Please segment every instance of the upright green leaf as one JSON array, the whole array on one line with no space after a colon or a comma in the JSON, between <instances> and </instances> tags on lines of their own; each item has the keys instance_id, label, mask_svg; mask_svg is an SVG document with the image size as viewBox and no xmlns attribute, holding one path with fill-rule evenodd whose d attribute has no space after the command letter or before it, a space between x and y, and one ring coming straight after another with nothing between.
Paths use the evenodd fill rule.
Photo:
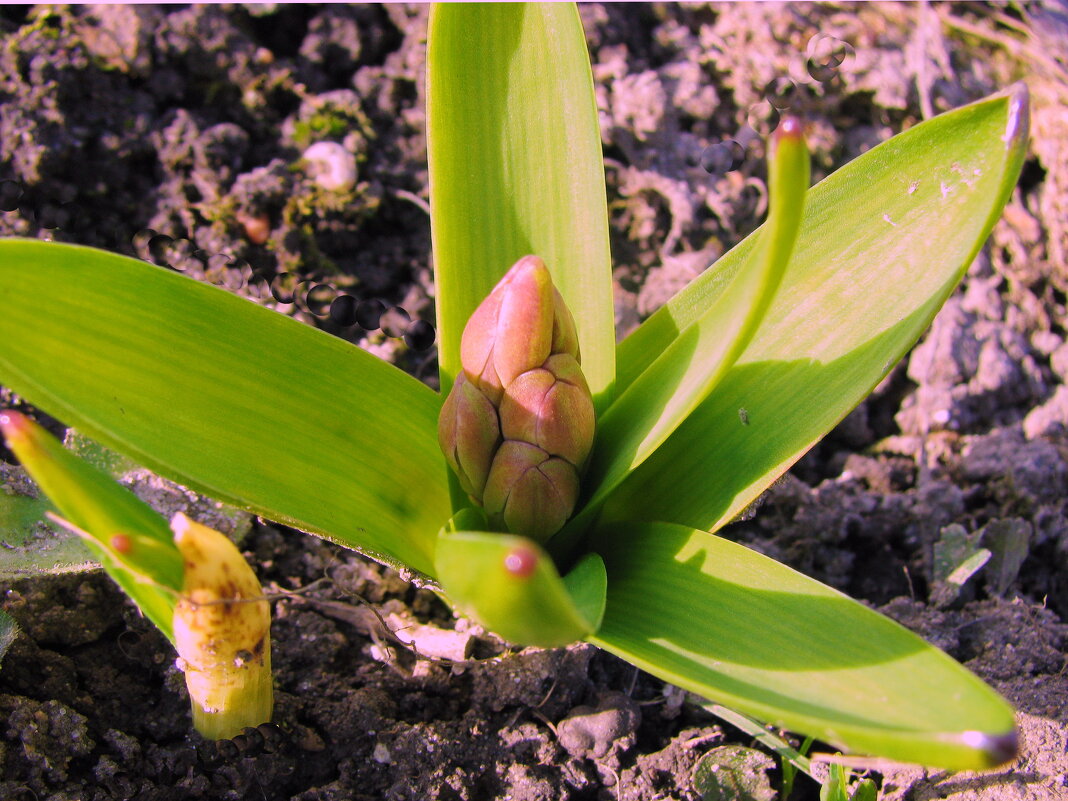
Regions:
<instances>
[{"instance_id":1,"label":"upright green leaf","mask_svg":"<svg viewBox=\"0 0 1068 801\"><path fill-rule=\"evenodd\" d=\"M387 561L431 573L434 535L451 513L435 428L440 396L400 370L343 341L209 285L139 261L88 248L22 240L0 240L0 295L5 301L0 320L0 381L58 418L164 476L257 514L318 534Z\"/></svg>"},{"instance_id":2,"label":"upright green leaf","mask_svg":"<svg viewBox=\"0 0 1068 801\"><path fill-rule=\"evenodd\" d=\"M906 629L840 593L744 547L705 532L671 524L606 524L597 538L609 580L603 625L589 640L649 672L693 692L776 725L809 734L851 751L950 768L985 768L1011 757L1014 741L1014 715L1009 705L974 675Z\"/></svg>"},{"instance_id":3,"label":"upright green leaf","mask_svg":"<svg viewBox=\"0 0 1068 801\"><path fill-rule=\"evenodd\" d=\"M758 255L734 275L729 286L706 311L664 349L637 379L627 386L598 422L597 439L586 475L588 504L586 511L590 515L623 478L653 452L713 390L751 340L765 316L785 273L795 242L809 180L809 154L797 119L787 118L771 140L773 151L769 164L770 209L768 223L762 227ZM581 515L574 528L581 528Z\"/></svg>"},{"instance_id":4,"label":"upright green leaf","mask_svg":"<svg viewBox=\"0 0 1068 801\"><path fill-rule=\"evenodd\" d=\"M427 126L440 362L445 391L458 371L460 334L469 316L510 266L525 254L542 256L576 321L581 344L583 370L599 407L606 401L614 378L613 308L604 175L591 70L582 27L574 4L441 4L431 14L428 47Z\"/></svg>"},{"instance_id":5,"label":"upright green leaf","mask_svg":"<svg viewBox=\"0 0 1068 801\"><path fill-rule=\"evenodd\" d=\"M878 146L824 180L809 192L795 252L777 296L752 342L712 394L655 453L619 486L604 510L613 519L669 520L708 529L727 523L865 397L917 339L959 281L998 218L1022 166L1028 131L1027 91L1020 87L930 120ZM732 275L746 268L757 252L752 236L657 313L620 346L620 386L635 377L723 292Z\"/></svg>"}]
</instances>

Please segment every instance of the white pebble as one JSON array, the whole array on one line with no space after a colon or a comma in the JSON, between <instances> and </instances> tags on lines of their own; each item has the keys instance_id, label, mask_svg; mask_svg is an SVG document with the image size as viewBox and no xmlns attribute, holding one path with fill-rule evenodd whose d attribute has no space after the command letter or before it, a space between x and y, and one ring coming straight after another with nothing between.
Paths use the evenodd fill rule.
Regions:
<instances>
[{"instance_id":1,"label":"white pebble","mask_svg":"<svg viewBox=\"0 0 1068 801\"><path fill-rule=\"evenodd\" d=\"M305 150L303 157L307 174L312 178L324 189L337 192L350 190L355 185L357 176L355 156L336 142L323 141L314 144Z\"/></svg>"}]
</instances>

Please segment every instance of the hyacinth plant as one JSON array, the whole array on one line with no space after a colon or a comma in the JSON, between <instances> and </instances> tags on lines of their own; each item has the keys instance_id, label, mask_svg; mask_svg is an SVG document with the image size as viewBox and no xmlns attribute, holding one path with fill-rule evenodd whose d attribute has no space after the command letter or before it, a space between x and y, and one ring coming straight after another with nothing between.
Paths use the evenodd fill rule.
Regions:
<instances>
[{"instance_id":1,"label":"hyacinth plant","mask_svg":"<svg viewBox=\"0 0 1068 801\"><path fill-rule=\"evenodd\" d=\"M900 626L831 589L717 534L872 390L924 331L987 237L1019 175L1027 137L1027 92L1021 86L925 122L873 149L810 189L802 125L785 120L769 142L769 220L616 346L605 186L589 58L577 11L572 5L440 5L431 14L428 50L428 142L441 393L353 346L219 289L156 266L93 249L23 240L0 242L0 382L84 434L197 491L352 548L402 570L513 643L552 647L583 638L670 682L774 725L810 734L846 751L951 768L979 768L1009 759L1015 748L1013 710L962 666ZM96 523L76 509L65 516L96 542L103 562L164 633L185 591L170 531L146 520ZM116 534L137 535L152 547L115 553ZM5 427L10 442L31 426L9 413ZM82 504L114 504L84 491Z\"/></svg>"}]
</instances>

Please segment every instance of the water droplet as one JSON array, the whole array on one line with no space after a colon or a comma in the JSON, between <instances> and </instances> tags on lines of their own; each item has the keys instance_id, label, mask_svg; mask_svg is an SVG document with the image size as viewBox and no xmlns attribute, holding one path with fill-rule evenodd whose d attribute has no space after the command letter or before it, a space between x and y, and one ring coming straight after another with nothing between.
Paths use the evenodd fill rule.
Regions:
<instances>
[{"instance_id":1,"label":"water droplet","mask_svg":"<svg viewBox=\"0 0 1068 801\"><path fill-rule=\"evenodd\" d=\"M407 311L400 307L392 307L383 314L380 323L382 329L385 334L394 338L402 338L404 335L411 321L411 317Z\"/></svg>"},{"instance_id":2,"label":"water droplet","mask_svg":"<svg viewBox=\"0 0 1068 801\"><path fill-rule=\"evenodd\" d=\"M254 299L265 299L272 296L272 292L269 280L261 273L254 272L247 277L246 288L247 294Z\"/></svg>"},{"instance_id":3,"label":"water droplet","mask_svg":"<svg viewBox=\"0 0 1068 801\"><path fill-rule=\"evenodd\" d=\"M274 277L270 284L270 288L271 294L278 303L283 304L289 304L294 303L296 290L298 289L299 277L297 274L290 272L283 272Z\"/></svg>"},{"instance_id":4,"label":"water droplet","mask_svg":"<svg viewBox=\"0 0 1068 801\"><path fill-rule=\"evenodd\" d=\"M265 752L271 753L279 750L285 745L287 738L283 730L276 724L268 722L260 725L256 727L258 732L263 735L264 745Z\"/></svg>"},{"instance_id":5,"label":"water droplet","mask_svg":"<svg viewBox=\"0 0 1068 801\"><path fill-rule=\"evenodd\" d=\"M375 299L360 302L356 311L356 322L365 330L375 330L379 328L382 316L386 310L385 304L381 300Z\"/></svg>"},{"instance_id":6,"label":"water droplet","mask_svg":"<svg viewBox=\"0 0 1068 801\"><path fill-rule=\"evenodd\" d=\"M337 290L332 286L328 284L314 284L307 292L305 304L307 308L308 312L318 317L326 317L329 313L333 301L337 296Z\"/></svg>"},{"instance_id":7,"label":"water droplet","mask_svg":"<svg viewBox=\"0 0 1068 801\"><path fill-rule=\"evenodd\" d=\"M831 80L855 55L855 50L849 43L826 34L817 34L810 39L806 48L806 67L809 74L815 81L823 83Z\"/></svg>"},{"instance_id":8,"label":"water droplet","mask_svg":"<svg viewBox=\"0 0 1068 801\"><path fill-rule=\"evenodd\" d=\"M357 308L358 302L355 297L347 294L342 294L335 298L330 306L329 313L330 319L339 326L345 327L349 327L357 323Z\"/></svg>"},{"instance_id":9,"label":"water droplet","mask_svg":"<svg viewBox=\"0 0 1068 801\"><path fill-rule=\"evenodd\" d=\"M764 97L772 106L780 111L786 110L797 104L798 98L798 88L791 78L781 76L770 80L764 89Z\"/></svg>"},{"instance_id":10,"label":"water droplet","mask_svg":"<svg viewBox=\"0 0 1068 801\"><path fill-rule=\"evenodd\" d=\"M237 746L230 740L220 740L216 742L216 748L218 756L225 761L231 761L235 759L240 755Z\"/></svg>"},{"instance_id":11,"label":"water droplet","mask_svg":"<svg viewBox=\"0 0 1068 801\"><path fill-rule=\"evenodd\" d=\"M9 212L19 209L19 202L23 195L24 191L22 185L18 181L10 180L2 180L0 183L0 211Z\"/></svg>"},{"instance_id":12,"label":"water droplet","mask_svg":"<svg viewBox=\"0 0 1068 801\"><path fill-rule=\"evenodd\" d=\"M704 150L701 157L701 166L712 175L720 176L740 168L745 159L745 150L740 143L732 139L711 145Z\"/></svg>"},{"instance_id":13,"label":"water droplet","mask_svg":"<svg viewBox=\"0 0 1068 801\"><path fill-rule=\"evenodd\" d=\"M430 348L434 343L436 336L436 332L431 324L422 320L416 320L411 323L404 335L404 340L408 347L416 351L424 351Z\"/></svg>"},{"instance_id":14,"label":"water droplet","mask_svg":"<svg viewBox=\"0 0 1068 801\"><path fill-rule=\"evenodd\" d=\"M168 253L173 241L171 237L167 235L157 233L149 238L147 245L147 252L148 260L157 265L165 267L169 266L168 259Z\"/></svg>"},{"instance_id":15,"label":"water droplet","mask_svg":"<svg viewBox=\"0 0 1068 801\"><path fill-rule=\"evenodd\" d=\"M779 111L769 101L764 100L750 107L747 116L748 124L759 134L765 138L769 137L778 126L780 119Z\"/></svg>"},{"instance_id":16,"label":"water droplet","mask_svg":"<svg viewBox=\"0 0 1068 801\"><path fill-rule=\"evenodd\" d=\"M264 743L264 736L257 728L251 727L247 727L242 730L241 734L246 738L249 748L258 751L262 750Z\"/></svg>"}]
</instances>

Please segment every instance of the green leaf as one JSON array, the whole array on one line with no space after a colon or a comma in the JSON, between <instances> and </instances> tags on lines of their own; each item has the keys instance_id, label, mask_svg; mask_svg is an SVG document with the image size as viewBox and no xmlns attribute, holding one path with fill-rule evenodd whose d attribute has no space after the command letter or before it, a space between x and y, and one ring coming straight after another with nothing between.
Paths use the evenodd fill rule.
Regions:
<instances>
[{"instance_id":1,"label":"green leaf","mask_svg":"<svg viewBox=\"0 0 1068 801\"><path fill-rule=\"evenodd\" d=\"M731 520L866 396L912 346L959 281L998 218L1020 172L1027 139L1027 92L1020 87L925 122L869 151L817 185L808 194L795 252L773 304L752 342L711 395L662 446L620 485L604 508L609 519L669 520L710 530ZM649 319L619 348L619 390L623 389L723 294L732 276L745 269L758 254L752 235Z\"/></svg>"},{"instance_id":2,"label":"green leaf","mask_svg":"<svg viewBox=\"0 0 1068 801\"><path fill-rule=\"evenodd\" d=\"M17 412L0 412L0 423L8 446L67 521L85 534L84 542L110 575L148 617L169 639L173 639L172 620L176 601L183 582L183 561L165 521L146 504L103 472L77 457L40 426ZM112 544L112 537L123 535L130 547L129 558L120 558Z\"/></svg>"},{"instance_id":3,"label":"green leaf","mask_svg":"<svg viewBox=\"0 0 1068 801\"><path fill-rule=\"evenodd\" d=\"M983 768L1011 757L1015 724L1012 709L990 688L942 652L895 623L838 592L746 548L710 534L675 524L610 524L600 529L599 544L609 579L607 603L602 627L588 640L651 673L709 699L784 728L813 735L848 750L949 768Z\"/></svg>"},{"instance_id":4,"label":"green leaf","mask_svg":"<svg viewBox=\"0 0 1068 801\"><path fill-rule=\"evenodd\" d=\"M512 264L527 253L542 256L575 319L580 339L583 370L599 409L608 399L614 376L614 320L604 174L590 63L577 10L573 4L443 4L433 7L428 31L427 127L440 363L443 390L447 391L460 367L458 342L467 319Z\"/></svg>"},{"instance_id":5,"label":"green leaf","mask_svg":"<svg viewBox=\"0 0 1068 801\"><path fill-rule=\"evenodd\" d=\"M0 382L88 436L171 479L236 506L325 537L394 564L430 572L435 533L450 513L444 462L435 441L440 396L400 370L343 341L209 285L139 261L88 248L23 240L0 241L0 294L5 300L0 322Z\"/></svg>"},{"instance_id":6,"label":"green leaf","mask_svg":"<svg viewBox=\"0 0 1068 801\"><path fill-rule=\"evenodd\" d=\"M625 390L598 421L597 438L585 479L587 490L592 492L586 508L587 516L596 511L601 500L654 451L713 390L751 340L772 301L784 275L796 239L809 179L809 156L798 119L789 118L779 127L772 142L773 154L769 167L770 212L767 224L761 228L761 239L755 259L737 274L712 306L683 332ZM573 529L580 529L584 516L580 516Z\"/></svg>"},{"instance_id":7,"label":"green leaf","mask_svg":"<svg viewBox=\"0 0 1068 801\"><path fill-rule=\"evenodd\" d=\"M536 542L523 537L485 532L441 532L436 555L437 574L446 593L458 608L510 642L543 647L562 646L580 639L596 629L603 613L606 580L603 562L599 556L591 553L579 561L568 576L561 579L552 561Z\"/></svg>"}]
</instances>

